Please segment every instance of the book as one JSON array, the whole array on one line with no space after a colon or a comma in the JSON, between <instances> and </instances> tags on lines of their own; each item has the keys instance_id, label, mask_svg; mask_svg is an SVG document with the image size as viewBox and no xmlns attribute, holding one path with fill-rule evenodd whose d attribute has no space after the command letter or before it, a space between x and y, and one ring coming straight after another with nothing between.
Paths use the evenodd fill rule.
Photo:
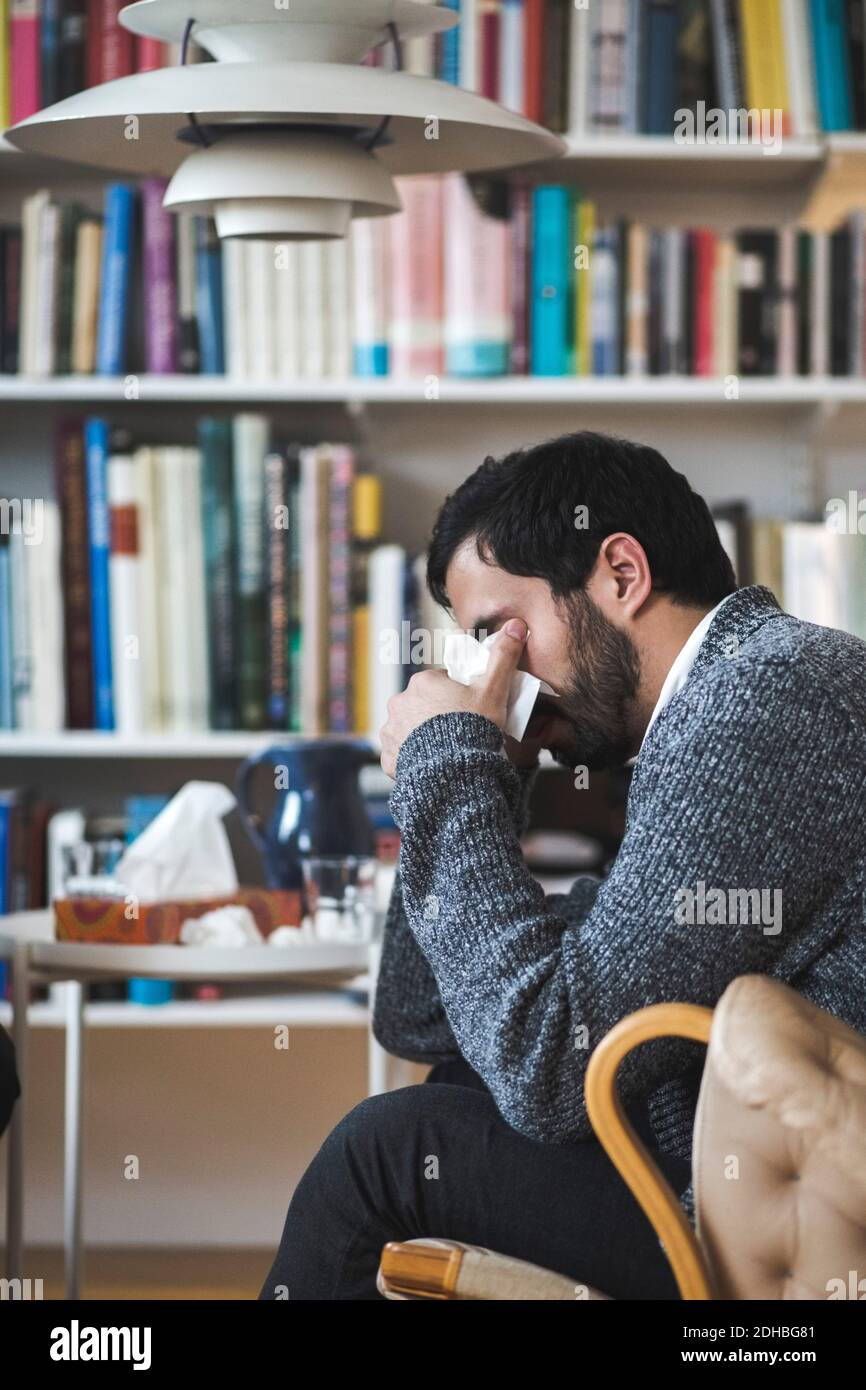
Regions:
<instances>
[{"instance_id":1,"label":"book","mask_svg":"<svg viewBox=\"0 0 866 1390\"><path fill-rule=\"evenodd\" d=\"M841 131L853 128L854 117L847 35L846 0L810 0L810 10L818 106L822 128L826 131Z\"/></svg>"},{"instance_id":2,"label":"book","mask_svg":"<svg viewBox=\"0 0 866 1390\"><path fill-rule=\"evenodd\" d=\"M265 579L267 624L267 726L276 729L289 728L290 713L289 672L289 536L291 524L288 465L286 457L282 452L272 451L265 457L264 509L265 521L266 571Z\"/></svg>"},{"instance_id":3,"label":"book","mask_svg":"<svg viewBox=\"0 0 866 1390\"><path fill-rule=\"evenodd\" d=\"M510 353L509 256L509 234L507 188L491 181L469 180L457 172L444 179L443 216L451 232L444 249L444 331L446 372L455 376L477 376L498 375L507 371Z\"/></svg>"},{"instance_id":4,"label":"book","mask_svg":"<svg viewBox=\"0 0 866 1390\"><path fill-rule=\"evenodd\" d=\"M352 650L352 574L351 561L352 493L355 470L354 452L346 445L335 445L331 451L329 478L328 551L329 555L328 600L328 728L334 732L349 733L353 727L351 676Z\"/></svg>"},{"instance_id":5,"label":"book","mask_svg":"<svg viewBox=\"0 0 866 1390\"><path fill-rule=\"evenodd\" d=\"M88 526L89 513L84 442L80 420L62 420L58 429L55 452L55 491L60 505L62 521L62 587L64 611L64 653L67 708L67 726L72 729L91 728L94 705L93 682L94 671L91 632L90 549Z\"/></svg>"},{"instance_id":6,"label":"book","mask_svg":"<svg viewBox=\"0 0 866 1390\"><path fill-rule=\"evenodd\" d=\"M570 190L566 186L543 185L533 190L532 215L533 224L530 359L531 372L535 375L563 375L568 373L571 334L569 289L572 257L569 235Z\"/></svg>"},{"instance_id":7,"label":"book","mask_svg":"<svg viewBox=\"0 0 866 1390\"><path fill-rule=\"evenodd\" d=\"M132 455L112 453L107 468L107 488L110 534L109 582L110 592L111 652L112 683L114 700L114 728L120 734L136 734L144 730L144 684L140 673L149 656L142 648L140 592L141 585L138 525L137 471Z\"/></svg>"},{"instance_id":8,"label":"book","mask_svg":"<svg viewBox=\"0 0 866 1390\"><path fill-rule=\"evenodd\" d=\"M211 728L230 730L237 727L236 652L236 629L234 581L236 561L236 545L231 422L215 418L206 418L199 421L198 436L202 462L201 482L202 522L209 664L209 722Z\"/></svg>"},{"instance_id":9,"label":"book","mask_svg":"<svg viewBox=\"0 0 866 1390\"><path fill-rule=\"evenodd\" d=\"M106 187L101 270L101 291L97 330L96 371L103 375L120 375L127 367L127 335L130 305L130 275L133 247L133 223L135 204L135 192L131 184L113 183Z\"/></svg>"},{"instance_id":10,"label":"book","mask_svg":"<svg viewBox=\"0 0 866 1390\"><path fill-rule=\"evenodd\" d=\"M109 565L110 559L110 541L107 484L109 449L109 426L105 419L93 417L86 420L84 432L87 494L87 519L89 550L93 702L93 727L100 730L114 730L114 719Z\"/></svg>"},{"instance_id":11,"label":"book","mask_svg":"<svg viewBox=\"0 0 866 1390\"><path fill-rule=\"evenodd\" d=\"M265 458L269 450L269 426L265 417L253 414L235 416L233 424L233 479L237 554L235 599L238 640L236 672L239 728L255 730L264 728L266 723L266 625L265 550L263 542L264 472Z\"/></svg>"},{"instance_id":12,"label":"book","mask_svg":"<svg viewBox=\"0 0 866 1390\"><path fill-rule=\"evenodd\" d=\"M178 318L174 216L162 205L167 181L151 178L141 183L143 266L147 291L145 307L145 370L157 374L174 374L179 368Z\"/></svg>"},{"instance_id":13,"label":"book","mask_svg":"<svg viewBox=\"0 0 866 1390\"><path fill-rule=\"evenodd\" d=\"M11 124L16 124L39 110L41 106L39 0L10 0L9 17L9 39L10 107Z\"/></svg>"}]
</instances>

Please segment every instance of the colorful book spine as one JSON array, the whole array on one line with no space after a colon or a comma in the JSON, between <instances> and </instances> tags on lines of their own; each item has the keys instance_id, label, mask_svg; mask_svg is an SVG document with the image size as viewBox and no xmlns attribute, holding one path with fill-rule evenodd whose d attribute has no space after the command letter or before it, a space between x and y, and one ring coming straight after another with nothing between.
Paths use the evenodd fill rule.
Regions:
<instances>
[{"instance_id":1,"label":"colorful book spine","mask_svg":"<svg viewBox=\"0 0 866 1390\"><path fill-rule=\"evenodd\" d=\"M292 732L302 732L303 638L301 615L301 581L303 517L301 512L300 445L292 444L286 452L286 485L289 509L289 530L287 596L288 726Z\"/></svg>"},{"instance_id":2,"label":"colorful book spine","mask_svg":"<svg viewBox=\"0 0 866 1390\"><path fill-rule=\"evenodd\" d=\"M437 66L439 79L455 85L461 85L460 68L460 23L441 34L439 41L439 53ZM461 10L461 0L442 0L444 7L454 11L459 15Z\"/></svg>"},{"instance_id":3,"label":"colorful book spine","mask_svg":"<svg viewBox=\"0 0 866 1390\"><path fill-rule=\"evenodd\" d=\"M743 42L746 105L750 108L771 113L782 111L783 133L790 130L789 102L780 0L740 0L740 25Z\"/></svg>"},{"instance_id":4,"label":"colorful book spine","mask_svg":"<svg viewBox=\"0 0 866 1390\"><path fill-rule=\"evenodd\" d=\"M328 611L329 633L329 727L332 732L347 733L352 731L353 721L351 690L352 623L351 606L351 514L354 471L354 454L347 445L334 446L331 464L329 508L329 596Z\"/></svg>"},{"instance_id":5,"label":"colorful book spine","mask_svg":"<svg viewBox=\"0 0 866 1390\"><path fill-rule=\"evenodd\" d=\"M387 375L389 366L387 286L388 282L387 230L380 218L356 219L352 226L353 284L353 370L356 375L366 377Z\"/></svg>"},{"instance_id":6,"label":"colorful book spine","mask_svg":"<svg viewBox=\"0 0 866 1390\"><path fill-rule=\"evenodd\" d=\"M2 303L0 307L0 372L12 374L18 371L19 361L19 342L21 315L22 239L20 228L10 227L0 231L0 283L2 287Z\"/></svg>"},{"instance_id":7,"label":"colorful book spine","mask_svg":"<svg viewBox=\"0 0 866 1390\"><path fill-rule=\"evenodd\" d=\"M443 333L443 290L441 249L443 240L442 181L437 175L427 175L401 181L400 191L405 210L390 219L392 301L390 351L391 371L396 376L440 375L444 366Z\"/></svg>"},{"instance_id":8,"label":"colorful book spine","mask_svg":"<svg viewBox=\"0 0 866 1390\"><path fill-rule=\"evenodd\" d=\"M90 575L92 662L94 703L92 725L99 730L112 730L114 726L110 605L110 543L107 477L109 450L109 428L105 419L89 418L85 425L85 442Z\"/></svg>"},{"instance_id":9,"label":"colorful book spine","mask_svg":"<svg viewBox=\"0 0 866 1390\"><path fill-rule=\"evenodd\" d=\"M511 224L509 253L510 267L511 345L509 370L515 374L526 374L529 370L530 303L528 291L530 258L530 233L532 209L532 194L528 184L517 179L512 186Z\"/></svg>"},{"instance_id":10,"label":"colorful book spine","mask_svg":"<svg viewBox=\"0 0 866 1390\"><path fill-rule=\"evenodd\" d=\"M289 502L287 488L286 458L276 451L267 455L265 462L264 498L266 566L267 638L267 723L270 728L287 729L289 720L288 637Z\"/></svg>"},{"instance_id":11,"label":"colorful book spine","mask_svg":"<svg viewBox=\"0 0 866 1390\"><path fill-rule=\"evenodd\" d=\"M237 693L239 724L242 729L255 730L264 728L266 718L265 695L267 677L266 654L266 622L265 557L263 543L264 462L268 449L268 422L263 416L239 414L234 421L234 497L237 545L236 588L236 616L238 637L237 672Z\"/></svg>"},{"instance_id":12,"label":"colorful book spine","mask_svg":"<svg viewBox=\"0 0 866 1390\"><path fill-rule=\"evenodd\" d=\"M174 238L174 217L163 207L163 197L167 185L162 179L146 179L141 185L143 237L143 270L146 289L145 302L145 368L150 374L176 374L179 365L176 260Z\"/></svg>"},{"instance_id":13,"label":"colorful book spine","mask_svg":"<svg viewBox=\"0 0 866 1390\"><path fill-rule=\"evenodd\" d=\"M127 0L102 0L97 8L99 27L98 37L94 35L99 47L99 81L106 82L132 74L135 69L134 61L135 43L134 35L120 24L119 15Z\"/></svg>"},{"instance_id":14,"label":"colorful book spine","mask_svg":"<svg viewBox=\"0 0 866 1390\"><path fill-rule=\"evenodd\" d=\"M236 623L234 607L234 576L236 560L235 517L233 499L232 445L231 424L226 420L206 418L199 421L198 436L202 462L201 487L209 666L209 720L211 729L230 730L237 727L236 700Z\"/></svg>"},{"instance_id":15,"label":"colorful book spine","mask_svg":"<svg viewBox=\"0 0 866 1390\"><path fill-rule=\"evenodd\" d=\"M71 729L87 729L93 725L93 655L91 635L90 550L88 530L88 494L84 445L80 421L62 421L58 431L56 450L56 493L61 509L63 535L61 569L64 600L64 653L68 724Z\"/></svg>"},{"instance_id":16,"label":"colorful book spine","mask_svg":"<svg viewBox=\"0 0 866 1390\"><path fill-rule=\"evenodd\" d=\"M847 42L845 0L811 0L811 14L815 72L821 125L824 131L842 131L853 127L853 106L851 92L851 77Z\"/></svg>"},{"instance_id":17,"label":"colorful book spine","mask_svg":"<svg viewBox=\"0 0 866 1390\"><path fill-rule=\"evenodd\" d=\"M132 456L116 454L109 459L107 472L110 542L109 572L113 702L114 706L114 728L118 733L137 734L144 729L144 682L141 677L142 661L148 657L141 649L141 584L138 527L138 503L136 467Z\"/></svg>"},{"instance_id":18,"label":"colorful book spine","mask_svg":"<svg viewBox=\"0 0 866 1390\"><path fill-rule=\"evenodd\" d=\"M11 0L9 22L10 91L11 124L15 124L36 112L41 106L39 5L37 0Z\"/></svg>"},{"instance_id":19,"label":"colorful book spine","mask_svg":"<svg viewBox=\"0 0 866 1390\"><path fill-rule=\"evenodd\" d=\"M508 271L509 267L509 225L503 209L491 207L503 185L475 182L474 189L460 173L453 173L444 178L444 221L449 230L444 251L444 296L446 371L453 376L486 376L503 374L508 368L510 340ZM485 195L490 210L480 206L480 197Z\"/></svg>"},{"instance_id":20,"label":"colorful book spine","mask_svg":"<svg viewBox=\"0 0 866 1390\"><path fill-rule=\"evenodd\" d=\"M100 307L97 335L96 372L103 375L119 375L126 369L127 337L129 311L135 193L131 185L115 183L106 188L102 254Z\"/></svg>"},{"instance_id":21,"label":"colorful book spine","mask_svg":"<svg viewBox=\"0 0 866 1390\"><path fill-rule=\"evenodd\" d=\"M222 274L220 245L211 219L196 217L196 279L198 338L200 357L200 371L204 374L222 374L225 370L225 355L222 298ZM263 331L260 324L256 331Z\"/></svg>"},{"instance_id":22,"label":"colorful book spine","mask_svg":"<svg viewBox=\"0 0 866 1390\"><path fill-rule=\"evenodd\" d=\"M571 191L568 187L545 185L533 190L533 224L530 359L530 368L533 375L554 376L568 374L570 345L569 292L571 277L572 253L569 236Z\"/></svg>"},{"instance_id":23,"label":"colorful book spine","mask_svg":"<svg viewBox=\"0 0 866 1390\"><path fill-rule=\"evenodd\" d=\"M677 53L677 0L647 0L643 13L645 28L642 41L645 58L641 128L645 133L669 135L672 131L677 91L676 57Z\"/></svg>"}]
</instances>

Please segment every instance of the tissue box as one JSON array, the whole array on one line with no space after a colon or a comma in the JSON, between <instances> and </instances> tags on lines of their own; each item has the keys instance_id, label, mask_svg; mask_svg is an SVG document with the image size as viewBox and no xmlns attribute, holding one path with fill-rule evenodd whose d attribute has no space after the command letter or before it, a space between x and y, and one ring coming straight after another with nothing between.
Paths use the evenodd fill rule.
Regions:
<instances>
[{"instance_id":1,"label":"tissue box","mask_svg":"<svg viewBox=\"0 0 866 1390\"><path fill-rule=\"evenodd\" d=\"M302 917L301 894L296 891L250 888L240 889L229 897L139 904L135 918L127 918L127 905L122 901L100 898L58 899L54 901L55 935L57 940L135 945L178 943L182 923L189 918L196 918L213 909L228 905L242 905L249 908L263 936L267 937L276 928L283 925L300 926Z\"/></svg>"}]
</instances>

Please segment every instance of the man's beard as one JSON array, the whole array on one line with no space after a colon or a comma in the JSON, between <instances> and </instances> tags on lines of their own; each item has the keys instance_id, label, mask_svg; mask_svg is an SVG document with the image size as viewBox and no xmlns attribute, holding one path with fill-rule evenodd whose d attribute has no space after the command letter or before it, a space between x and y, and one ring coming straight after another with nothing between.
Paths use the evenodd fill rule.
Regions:
<instances>
[{"instance_id":1,"label":"man's beard","mask_svg":"<svg viewBox=\"0 0 866 1390\"><path fill-rule=\"evenodd\" d=\"M545 701L545 711L571 725L571 734L559 735L550 750L555 761L572 769L582 766L595 770L622 766L631 754L631 739L628 726L629 706L636 696L640 677L640 659L636 648L628 635L609 621L600 609L585 593L579 591L564 600L570 631L569 659L571 672L569 684L559 692L560 698Z\"/></svg>"}]
</instances>

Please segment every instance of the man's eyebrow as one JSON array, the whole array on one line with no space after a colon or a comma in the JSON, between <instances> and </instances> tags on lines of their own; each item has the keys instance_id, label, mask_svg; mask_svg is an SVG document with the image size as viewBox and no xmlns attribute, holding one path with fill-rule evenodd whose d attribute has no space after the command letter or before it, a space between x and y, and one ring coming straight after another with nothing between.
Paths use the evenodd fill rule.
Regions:
<instances>
[{"instance_id":1,"label":"man's eyebrow","mask_svg":"<svg viewBox=\"0 0 866 1390\"><path fill-rule=\"evenodd\" d=\"M502 610L497 611L479 618L466 629L470 632L484 631L488 634L500 627L509 615Z\"/></svg>"}]
</instances>

